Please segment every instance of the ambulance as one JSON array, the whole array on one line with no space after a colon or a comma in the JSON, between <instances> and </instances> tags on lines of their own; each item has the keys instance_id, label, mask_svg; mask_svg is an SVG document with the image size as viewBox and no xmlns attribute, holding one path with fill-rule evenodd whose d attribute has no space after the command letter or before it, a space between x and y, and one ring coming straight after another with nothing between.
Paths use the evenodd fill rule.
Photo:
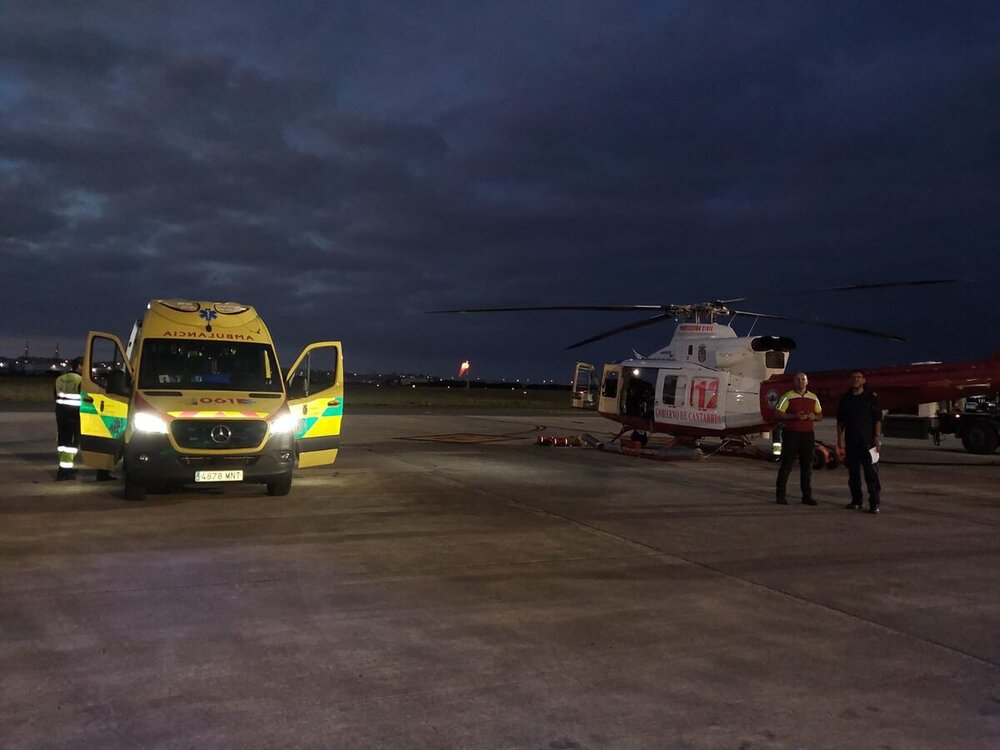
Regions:
<instances>
[{"instance_id":1,"label":"ambulance","mask_svg":"<svg viewBox=\"0 0 1000 750\"><path fill-rule=\"evenodd\" d=\"M136 322L126 347L114 334L92 330L88 335L82 375L80 417L80 452L83 463L92 468L112 470L121 461L125 499L144 500L147 492L185 485L265 484L268 495L285 496L291 490L294 469L333 464L339 451L344 399L342 342L326 341L309 344L283 374L268 329L253 307L241 303L167 299L150 301L142 318Z\"/></svg>"}]
</instances>

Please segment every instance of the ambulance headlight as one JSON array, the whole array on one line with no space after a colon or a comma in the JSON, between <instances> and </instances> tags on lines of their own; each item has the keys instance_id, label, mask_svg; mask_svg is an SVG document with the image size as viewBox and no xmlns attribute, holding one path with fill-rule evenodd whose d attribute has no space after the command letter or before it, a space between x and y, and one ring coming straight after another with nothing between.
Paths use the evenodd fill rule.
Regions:
<instances>
[{"instance_id":1,"label":"ambulance headlight","mask_svg":"<svg viewBox=\"0 0 1000 750\"><path fill-rule=\"evenodd\" d=\"M270 422L270 435L290 434L294 432L298 423L298 419L290 413L285 413Z\"/></svg>"},{"instance_id":2,"label":"ambulance headlight","mask_svg":"<svg viewBox=\"0 0 1000 750\"><path fill-rule=\"evenodd\" d=\"M167 434L168 431L167 424L163 419L149 412L138 412L135 416L133 424L136 431L142 433L148 433Z\"/></svg>"}]
</instances>

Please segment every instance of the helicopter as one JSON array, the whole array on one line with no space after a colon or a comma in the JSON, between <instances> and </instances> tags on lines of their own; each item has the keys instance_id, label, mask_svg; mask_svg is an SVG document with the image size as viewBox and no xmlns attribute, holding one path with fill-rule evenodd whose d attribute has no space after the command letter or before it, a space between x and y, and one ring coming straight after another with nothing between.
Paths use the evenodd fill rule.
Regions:
<instances>
[{"instance_id":1,"label":"helicopter","mask_svg":"<svg viewBox=\"0 0 1000 750\"><path fill-rule=\"evenodd\" d=\"M576 311L653 311L654 316L624 324L569 345L567 351L631 330L667 321L678 322L669 344L650 354L603 365L599 380L595 365L577 361L572 388L572 405L579 408L596 407L599 414L623 426L615 439L632 429L632 438L644 444L650 433L661 433L692 444L705 439L720 439L724 445L750 446L752 437L770 433L778 421L774 409L781 395L791 389L792 375L785 375L790 355L797 343L787 336L753 335L739 335L733 325L738 318L780 320L828 328L891 341L906 341L901 336L865 328L823 321L736 310L730 306L746 297L689 304L639 305L578 305L475 308L430 311L434 313L476 313ZM938 362L866 370L867 385L878 393L883 410L985 394L1000 388L1000 352L984 360L945 364ZM818 395L826 415L836 414L838 400L848 386L849 369L809 373L809 389ZM1000 442L1000 420L976 425L954 421L950 424L970 452L992 453ZM844 286L812 291L833 291L956 283L952 278Z\"/></svg>"}]
</instances>

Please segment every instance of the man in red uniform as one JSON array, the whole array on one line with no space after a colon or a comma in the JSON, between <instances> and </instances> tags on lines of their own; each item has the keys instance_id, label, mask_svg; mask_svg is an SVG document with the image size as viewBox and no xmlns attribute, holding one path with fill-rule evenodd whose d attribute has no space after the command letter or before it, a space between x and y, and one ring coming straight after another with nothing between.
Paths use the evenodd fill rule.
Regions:
<instances>
[{"instance_id":1,"label":"man in red uniform","mask_svg":"<svg viewBox=\"0 0 1000 750\"><path fill-rule=\"evenodd\" d=\"M814 425L823 418L820 402L815 394L807 390L808 380L806 374L800 372L793 377L794 388L783 395L775 408L783 427L783 439L776 485L776 503L787 504L786 493L786 486L793 464L797 457L800 467L800 480L803 504L815 506L817 502L812 495L811 484L812 464L815 447Z\"/></svg>"}]
</instances>

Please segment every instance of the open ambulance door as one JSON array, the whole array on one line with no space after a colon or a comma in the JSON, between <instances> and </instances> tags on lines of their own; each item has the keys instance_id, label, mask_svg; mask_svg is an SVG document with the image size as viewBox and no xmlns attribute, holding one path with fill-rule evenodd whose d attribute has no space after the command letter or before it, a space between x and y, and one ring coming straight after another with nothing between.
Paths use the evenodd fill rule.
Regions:
<instances>
[{"instance_id":1,"label":"open ambulance door","mask_svg":"<svg viewBox=\"0 0 1000 750\"><path fill-rule=\"evenodd\" d=\"M286 375L289 410L298 420L295 436L299 468L331 464L335 461L339 450L344 401L344 386L342 350L342 342L316 342L306 346Z\"/></svg>"},{"instance_id":2,"label":"open ambulance door","mask_svg":"<svg viewBox=\"0 0 1000 750\"><path fill-rule=\"evenodd\" d=\"M112 470L122 453L127 424L133 376L120 340L114 334L90 331L88 335L82 371L80 417L80 453L82 461L87 467Z\"/></svg>"}]
</instances>

